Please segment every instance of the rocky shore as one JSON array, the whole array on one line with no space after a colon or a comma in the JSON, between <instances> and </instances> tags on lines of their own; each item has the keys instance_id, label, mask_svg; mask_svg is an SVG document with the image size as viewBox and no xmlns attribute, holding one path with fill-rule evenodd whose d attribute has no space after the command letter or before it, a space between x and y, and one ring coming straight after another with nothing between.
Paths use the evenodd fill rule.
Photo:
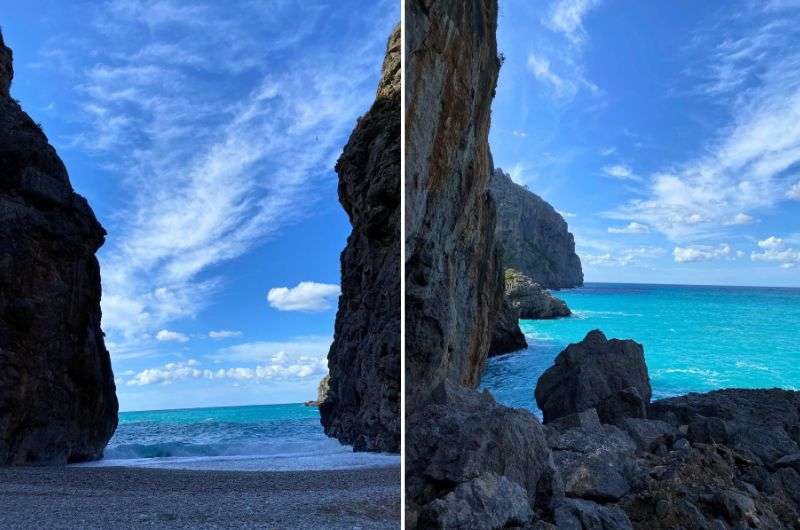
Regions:
<instances>
[{"instance_id":1,"label":"rocky shore","mask_svg":"<svg viewBox=\"0 0 800 530\"><path fill-rule=\"evenodd\" d=\"M458 416L442 413L428 420L447 436L437 442L479 448L459 456L431 453L430 480L449 480L458 484L449 492L421 509L421 527L454 528L504 528L509 527L623 530L632 529L791 529L800 526L800 393L778 389L730 389L650 401L651 391L642 346L631 340L609 340L597 329L559 354L554 365L542 375L534 393L546 420L543 425L529 413L497 405L487 393L473 399L493 409L490 423L471 414Z\"/></svg>"}]
</instances>

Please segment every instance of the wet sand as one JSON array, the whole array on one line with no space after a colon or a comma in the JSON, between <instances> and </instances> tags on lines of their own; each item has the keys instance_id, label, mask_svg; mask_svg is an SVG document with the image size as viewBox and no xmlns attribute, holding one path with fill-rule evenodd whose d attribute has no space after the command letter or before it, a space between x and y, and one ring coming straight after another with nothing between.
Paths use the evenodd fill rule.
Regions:
<instances>
[{"instance_id":1,"label":"wet sand","mask_svg":"<svg viewBox=\"0 0 800 530\"><path fill-rule=\"evenodd\" d=\"M81 528L88 529L179 528L372 529L398 529L400 524L400 472L399 467L327 471L278 472L164 470L116 467L97 468L85 467L59 468L0 468L0 528Z\"/></svg>"}]
</instances>

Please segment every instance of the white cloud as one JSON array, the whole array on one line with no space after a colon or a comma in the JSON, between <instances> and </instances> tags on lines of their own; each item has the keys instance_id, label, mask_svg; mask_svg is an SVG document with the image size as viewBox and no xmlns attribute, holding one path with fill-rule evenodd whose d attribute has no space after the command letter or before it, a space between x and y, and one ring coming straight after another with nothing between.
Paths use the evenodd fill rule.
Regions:
<instances>
[{"instance_id":1,"label":"white cloud","mask_svg":"<svg viewBox=\"0 0 800 530\"><path fill-rule=\"evenodd\" d=\"M585 39L585 32L583 28L583 20L589 11L600 4L600 0L560 0L554 4L546 24L553 30L563 33L569 40L575 44L580 44Z\"/></svg>"},{"instance_id":2,"label":"white cloud","mask_svg":"<svg viewBox=\"0 0 800 530\"><path fill-rule=\"evenodd\" d=\"M527 66L537 79L549 85L557 98L571 98L576 94L578 87L575 82L563 78L552 71L550 60L545 57L533 53L529 53L527 61Z\"/></svg>"},{"instance_id":3,"label":"white cloud","mask_svg":"<svg viewBox=\"0 0 800 530\"><path fill-rule=\"evenodd\" d=\"M134 374L125 383L129 386L143 386L155 384L167 384L188 380L225 380L261 382L275 380L297 380L311 378L318 379L327 372L327 353L306 354L290 353L279 351L271 354L260 364L245 366L222 367L216 369L204 367L196 360L168 363L159 367L146 369Z\"/></svg>"},{"instance_id":4,"label":"white cloud","mask_svg":"<svg viewBox=\"0 0 800 530\"><path fill-rule=\"evenodd\" d=\"M752 223L754 221L753 217L747 214L741 212L736 214L733 218L723 223L724 224L729 226L744 225Z\"/></svg>"},{"instance_id":5,"label":"white cloud","mask_svg":"<svg viewBox=\"0 0 800 530\"><path fill-rule=\"evenodd\" d=\"M339 285L318 283L316 282L304 281L291 288L283 287L273 288L269 290L267 297L270 306L282 311L322 311L331 308L341 292Z\"/></svg>"},{"instance_id":6,"label":"white cloud","mask_svg":"<svg viewBox=\"0 0 800 530\"><path fill-rule=\"evenodd\" d=\"M563 217L566 219L567 218L572 218L577 217L577 214L570 212L558 210L557 213L558 213Z\"/></svg>"},{"instance_id":7,"label":"white cloud","mask_svg":"<svg viewBox=\"0 0 800 530\"><path fill-rule=\"evenodd\" d=\"M674 261L680 263L707 261L727 257L731 255L732 250L730 246L726 244L721 244L716 247L705 245L692 245L685 247L680 247L676 246L673 251Z\"/></svg>"},{"instance_id":8,"label":"white cloud","mask_svg":"<svg viewBox=\"0 0 800 530\"><path fill-rule=\"evenodd\" d=\"M189 341L189 337L184 334L177 332L164 329L158 331L156 335L156 340L164 342L181 342L181 343Z\"/></svg>"},{"instance_id":9,"label":"white cloud","mask_svg":"<svg viewBox=\"0 0 800 530\"><path fill-rule=\"evenodd\" d=\"M220 340L239 337L242 335L242 331L226 330L220 330L216 331L210 331L208 334L209 338L216 340Z\"/></svg>"},{"instance_id":10,"label":"white cloud","mask_svg":"<svg viewBox=\"0 0 800 530\"><path fill-rule=\"evenodd\" d=\"M609 227L607 232L614 234L642 234L649 233L649 227L645 225L635 222L630 222L627 226L623 227Z\"/></svg>"},{"instance_id":11,"label":"white cloud","mask_svg":"<svg viewBox=\"0 0 800 530\"><path fill-rule=\"evenodd\" d=\"M513 132L512 130L512 135L516 137L523 138L527 137L528 135L525 131L519 130L514 130Z\"/></svg>"},{"instance_id":12,"label":"white cloud","mask_svg":"<svg viewBox=\"0 0 800 530\"><path fill-rule=\"evenodd\" d=\"M198 368L198 364L196 360L191 360L184 362L178 362L168 363L158 368L152 368L143 370L137 373L125 383L129 386L143 386L160 383L166 384L176 381L188 379L197 379L203 377L203 372Z\"/></svg>"},{"instance_id":13,"label":"white cloud","mask_svg":"<svg viewBox=\"0 0 800 530\"><path fill-rule=\"evenodd\" d=\"M800 265L800 250L792 247L782 238L772 236L757 242L758 246L764 251L751 253L751 260L756 261L773 262L777 262L781 268L791 268Z\"/></svg>"},{"instance_id":14,"label":"white cloud","mask_svg":"<svg viewBox=\"0 0 800 530\"><path fill-rule=\"evenodd\" d=\"M790 187L786 194L786 197L792 199L796 200L800 200L800 180Z\"/></svg>"},{"instance_id":15,"label":"white cloud","mask_svg":"<svg viewBox=\"0 0 800 530\"><path fill-rule=\"evenodd\" d=\"M663 170L653 178L644 198L637 198L611 213L613 218L647 223L674 241L715 237L740 214L749 216L754 210L772 207L787 196L787 175L800 161L800 51L791 45L800 35L798 27L787 14L777 13L764 20L761 12L753 14L758 23L744 26L732 23L725 29L720 43L719 31L712 33L718 44L702 43L704 47L712 50L710 64L700 66L708 69L710 80L699 84L699 97L721 107L732 118L713 134L699 156ZM741 20L742 14L736 13L737 20ZM707 52L696 56L708 57Z\"/></svg>"},{"instance_id":16,"label":"white cloud","mask_svg":"<svg viewBox=\"0 0 800 530\"><path fill-rule=\"evenodd\" d=\"M659 247L655 247L641 246L643 247L626 248L615 250L610 250L600 253L593 253L580 251L579 254L582 262L589 266L612 267L621 267L642 265L644 261L648 261L656 259L665 255L666 251Z\"/></svg>"},{"instance_id":17,"label":"white cloud","mask_svg":"<svg viewBox=\"0 0 800 530\"><path fill-rule=\"evenodd\" d=\"M311 336L307 337L299 337L284 341L257 341L238 344L221 349L207 357L212 360L228 362L242 362L263 363L279 354L298 357L315 357L326 356L333 341L332 337L324 336Z\"/></svg>"},{"instance_id":18,"label":"white cloud","mask_svg":"<svg viewBox=\"0 0 800 530\"><path fill-rule=\"evenodd\" d=\"M76 87L83 132L74 138L73 145L88 150L121 181L120 203L114 216L108 219L110 237L99 255L103 271L103 328L121 352L144 351L150 336L177 320L194 317L208 305L224 279L208 274L211 268L237 258L311 211L320 186L327 185L335 161L356 119L372 102L379 62L395 15L378 3L357 14L371 30L333 50L310 38L325 20L322 8L310 4L241 2L234 7L212 2L195 2L191 6L170 0L116 0L96 5L86 16L94 22L83 39L66 40L65 64L71 57L89 58L93 63L63 66L64 85ZM291 45L308 38L300 53ZM292 32L284 31L291 20Z\"/></svg>"},{"instance_id":19,"label":"white cloud","mask_svg":"<svg viewBox=\"0 0 800 530\"><path fill-rule=\"evenodd\" d=\"M604 166L603 171L606 175L617 179L624 180L629 180L638 181L642 178L633 173L633 172L628 166L620 164L615 164L617 165Z\"/></svg>"}]
</instances>

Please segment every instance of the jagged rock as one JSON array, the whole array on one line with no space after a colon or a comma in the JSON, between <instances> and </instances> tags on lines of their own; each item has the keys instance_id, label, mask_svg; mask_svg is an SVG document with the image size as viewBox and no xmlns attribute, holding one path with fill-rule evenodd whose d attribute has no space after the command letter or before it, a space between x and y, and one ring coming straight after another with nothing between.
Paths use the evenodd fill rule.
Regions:
<instances>
[{"instance_id":1,"label":"jagged rock","mask_svg":"<svg viewBox=\"0 0 800 530\"><path fill-rule=\"evenodd\" d=\"M413 409L445 379L473 388L479 384L489 350L494 322L502 300L502 276L495 240L495 205L487 189L493 167L488 142L492 100L499 70L496 40L497 0L464 3L439 0L408 0L405 7L406 68L405 237L406 280L405 299L407 336L405 350L407 407Z\"/></svg>"},{"instance_id":2,"label":"jagged rock","mask_svg":"<svg viewBox=\"0 0 800 530\"><path fill-rule=\"evenodd\" d=\"M583 275L580 260L575 251L574 239L561 215L548 203L522 186L515 184L508 175L498 168L494 170L490 189L497 205L497 213L496 236L503 249L502 259L503 267L516 269L547 288L557 289L575 287L583 285Z\"/></svg>"},{"instance_id":3,"label":"jagged rock","mask_svg":"<svg viewBox=\"0 0 800 530\"><path fill-rule=\"evenodd\" d=\"M670 446L678 435L678 430L673 426L666 422L658 420L651 420L640 418L626 418L619 423L620 427L627 432L637 445L639 450L645 452L654 452L660 445Z\"/></svg>"},{"instance_id":4,"label":"jagged rock","mask_svg":"<svg viewBox=\"0 0 800 530\"><path fill-rule=\"evenodd\" d=\"M491 530L523 525L531 520L533 514L528 502L526 490L516 483L503 476L498 476L492 473L484 473L470 481L462 483L447 495L432 502L422 510L419 520L420 525L426 528L457 529L477 528Z\"/></svg>"},{"instance_id":5,"label":"jagged rock","mask_svg":"<svg viewBox=\"0 0 800 530\"><path fill-rule=\"evenodd\" d=\"M513 269L505 269L505 298L511 306L517 310L521 319L549 319L568 316L572 314L564 301L554 297L540 285L521 273Z\"/></svg>"},{"instance_id":6,"label":"jagged rock","mask_svg":"<svg viewBox=\"0 0 800 530\"><path fill-rule=\"evenodd\" d=\"M624 511L616 507L608 507L589 501L577 499L565 499L557 500L553 508L555 524L559 530L632 530L633 526Z\"/></svg>"},{"instance_id":7,"label":"jagged rock","mask_svg":"<svg viewBox=\"0 0 800 530\"><path fill-rule=\"evenodd\" d=\"M497 404L488 392L479 392L445 381L432 394L426 406L411 413L407 420L406 473L407 492L406 503L413 511L449 494L459 486L487 473L504 476L526 489L530 505L534 503L537 493L548 495L559 486L551 483L553 467L542 426L530 412Z\"/></svg>"},{"instance_id":8,"label":"jagged rock","mask_svg":"<svg viewBox=\"0 0 800 530\"><path fill-rule=\"evenodd\" d=\"M506 299L504 299L496 320L489 353L489 356L499 355L527 348L527 341L519 326L519 314L517 310L510 305Z\"/></svg>"},{"instance_id":9,"label":"jagged rock","mask_svg":"<svg viewBox=\"0 0 800 530\"><path fill-rule=\"evenodd\" d=\"M317 395L317 400L306 401L304 404L307 406L319 407L321 403L325 401L329 388L330 382L330 376L326 374L321 380L318 386Z\"/></svg>"},{"instance_id":10,"label":"jagged rock","mask_svg":"<svg viewBox=\"0 0 800 530\"><path fill-rule=\"evenodd\" d=\"M651 388L641 345L631 340L608 340L598 329L588 333L581 342L570 345L556 357L555 364L543 373L538 381L535 391L536 402L543 413L545 423L564 416L592 408L596 409L602 423L616 423L628 417L646 417L647 406L651 397Z\"/></svg>"},{"instance_id":11,"label":"jagged rock","mask_svg":"<svg viewBox=\"0 0 800 530\"><path fill-rule=\"evenodd\" d=\"M116 429L118 406L112 369L100 326L100 272L95 253L104 242L105 233L85 199L73 191L64 165L40 128L10 96L9 89L13 74L11 50L6 47L0 34L0 464L60 464L100 458L106 444Z\"/></svg>"},{"instance_id":12,"label":"jagged rock","mask_svg":"<svg viewBox=\"0 0 800 530\"><path fill-rule=\"evenodd\" d=\"M596 409L592 408L583 411L558 418L548 423L547 427L562 431L576 427L588 428L594 430L601 429L601 424Z\"/></svg>"},{"instance_id":13,"label":"jagged rock","mask_svg":"<svg viewBox=\"0 0 800 530\"><path fill-rule=\"evenodd\" d=\"M800 472L800 452L795 454L788 455L779 459L774 463L774 467L778 468L785 467L792 467L795 471Z\"/></svg>"},{"instance_id":14,"label":"jagged rock","mask_svg":"<svg viewBox=\"0 0 800 530\"><path fill-rule=\"evenodd\" d=\"M688 437L692 442L725 444L748 457L766 465L770 465L785 456L800 452L800 393L777 389L762 390L736 389L726 389L702 394L693 393L683 396L655 401L650 406L650 417L667 421L676 426L689 424Z\"/></svg>"},{"instance_id":15,"label":"jagged rock","mask_svg":"<svg viewBox=\"0 0 800 530\"><path fill-rule=\"evenodd\" d=\"M339 197L353 228L341 257L342 287L335 327L334 341L328 355L330 382L326 399L320 406L321 421L327 434L353 446L354 450L400 452L400 190L401 56L400 30L398 25L389 39L376 99L370 110L358 122L336 166L339 177Z\"/></svg>"}]
</instances>

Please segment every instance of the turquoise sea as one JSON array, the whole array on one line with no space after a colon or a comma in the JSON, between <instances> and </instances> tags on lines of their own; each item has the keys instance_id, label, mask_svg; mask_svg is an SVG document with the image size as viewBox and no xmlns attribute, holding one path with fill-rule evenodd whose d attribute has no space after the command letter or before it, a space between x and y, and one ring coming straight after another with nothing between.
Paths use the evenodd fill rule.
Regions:
<instances>
[{"instance_id":1,"label":"turquoise sea","mask_svg":"<svg viewBox=\"0 0 800 530\"><path fill-rule=\"evenodd\" d=\"M106 448L104 459L82 466L124 466L190 469L253 470L288 471L375 467L399 465L399 455L365 453L353 453L352 449L325 435L320 424L318 408L299 404L186 409L120 413L118 429Z\"/></svg>"},{"instance_id":2,"label":"turquoise sea","mask_svg":"<svg viewBox=\"0 0 800 530\"><path fill-rule=\"evenodd\" d=\"M553 293L565 300L574 313L572 317L554 320L519 321L529 343L528 349L490 359L482 383L503 404L528 408L539 415L533 396L533 390L540 375L552 364L555 357L569 343L578 342L592 329L601 329L608 338L633 339L643 345L655 399L663 397L730 387L777 387L800 390L800 289L777 288L689 286L589 283L585 287Z\"/></svg>"}]
</instances>

